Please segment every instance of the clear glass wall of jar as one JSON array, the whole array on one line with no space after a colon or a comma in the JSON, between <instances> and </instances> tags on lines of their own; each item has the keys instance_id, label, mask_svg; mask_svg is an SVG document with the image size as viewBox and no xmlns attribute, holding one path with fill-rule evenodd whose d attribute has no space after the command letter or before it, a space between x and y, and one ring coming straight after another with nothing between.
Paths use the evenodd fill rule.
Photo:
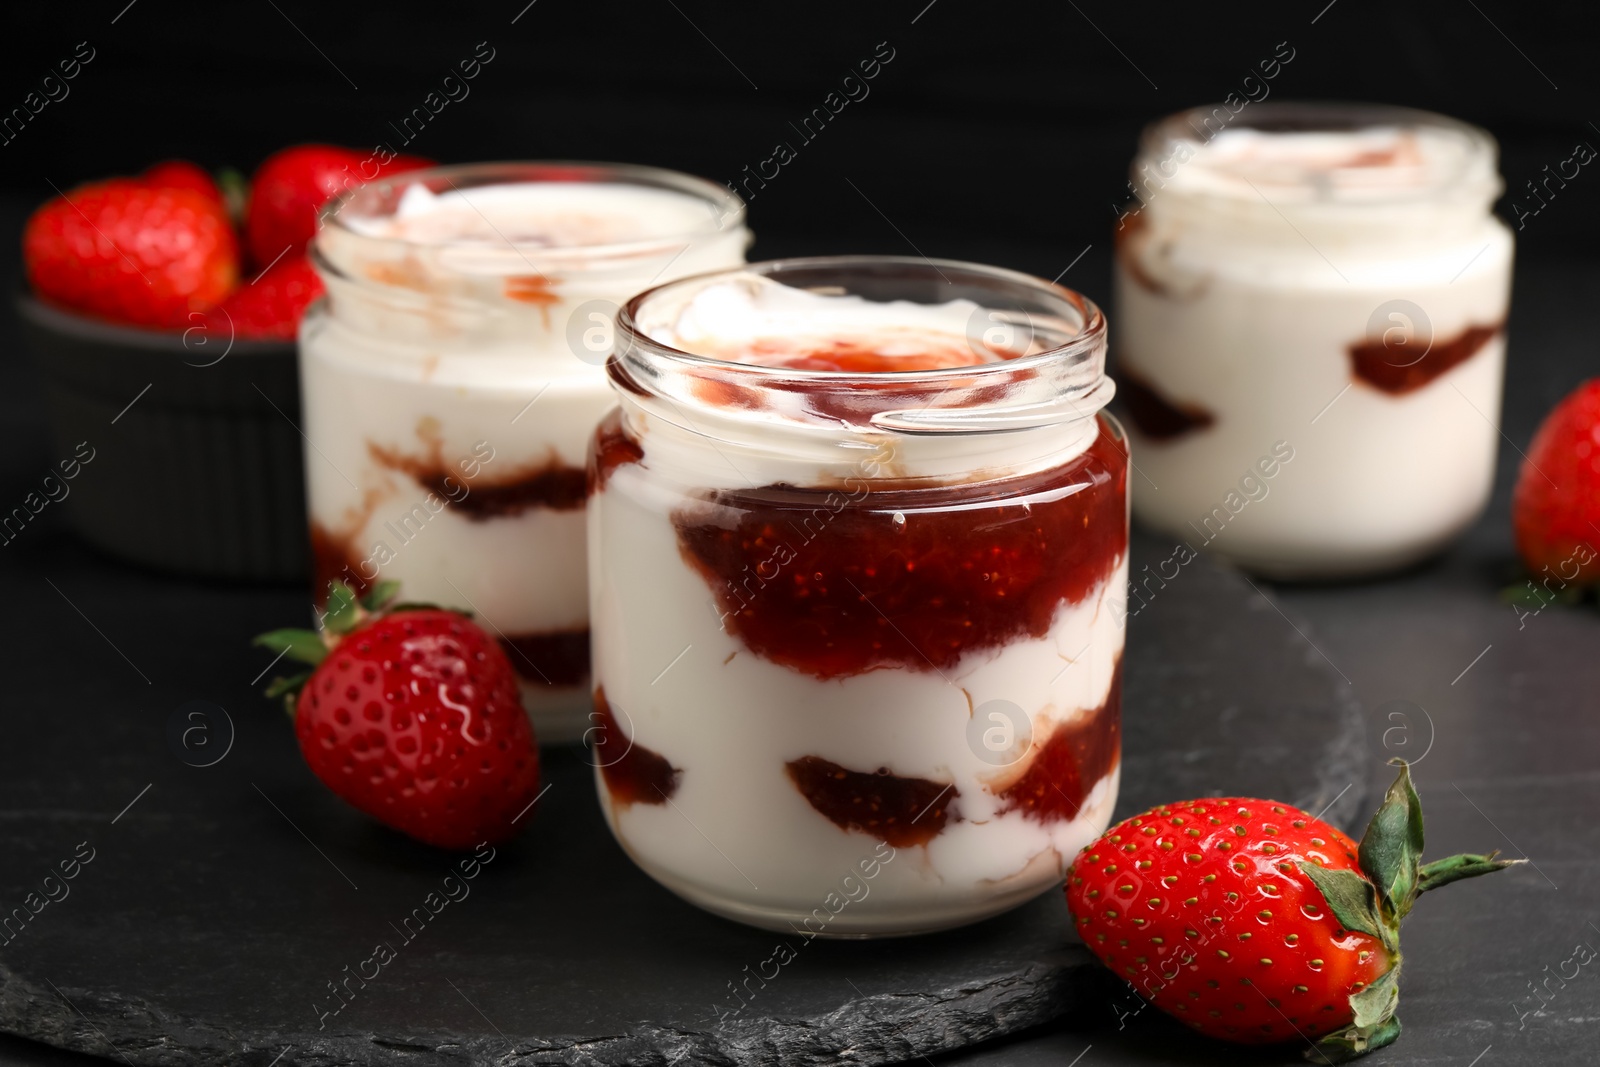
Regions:
<instances>
[{"instance_id":1,"label":"clear glass wall of jar","mask_svg":"<svg viewBox=\"0 0 1600 1067\"><path fill-rule=\"evenodd\" d=\"M1080 295L1014 272L975 265L882 257L784 260L672 283L633 298L619 317L618 355L609 368L621 405L601 423L591 452L589 526L597 724L592 733L600 799L617 840L648 874L695 905L749 924L821 937L905 934L963 924L1009 909L1058 884L1072 856L1107 825L1117 793L1127 540L1126 453L1121 429L1100 411L1113 389L1104 373L1105 319Z\"/></svg>"},{"instance_id":2,"label":"clear glass wall of jar","mask_svg":"<svg viewBox=\"0 0 1600 1067\"><path fill-rule=\"evenodd\" d=\"M329 209L312 251L329 296L306 316L301 335L301 370L309 507L319 605L336 578L361 589L378 580L399 579L403 598L469 610L505 644L541 740L576 740L589 723L589 638L584 553L585 453L594 425L614 402L604 374L615 310L630 295L661 280L739 264L749 241L742 203L722 186L651 167L510 162L405 173L355 190Z\"/></svg>"},{"instance_id":3,"label":"clear glass wall of jar","mask_svg":"<svg viewBox=\"0 0 1600 1067\"><path fill-rule=\"evenodd\" d=\"M1117 235L1115 373L1139 465L1133 511L1143 522L1269 575L1290 578L1339 578L1400 567L1440 549L1478 515L1488 499L1495 465L1513 246L1509 229L1489 212L1500 187L1494 142L1484 131L1442 116L1397 107L1271 104L1185 111L1148 128L1133 167L1135 199L1119 221Z\"/></svg>"}]
</instances>

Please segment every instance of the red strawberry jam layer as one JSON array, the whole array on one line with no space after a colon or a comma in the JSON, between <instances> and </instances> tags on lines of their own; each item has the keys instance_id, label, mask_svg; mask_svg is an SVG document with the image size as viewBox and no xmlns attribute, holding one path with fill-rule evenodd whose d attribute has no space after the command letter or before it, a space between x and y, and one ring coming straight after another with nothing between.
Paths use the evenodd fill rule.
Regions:
<instances>
[{"instance_id":1,"label":"red strawberry jam layer","mask_svg":"<svg viewBox=\"0 0 1600 1067\"><path fill-rule=\"evenodd\" d=\"M1075 819L1095 785L1112 772L1120 758L1120 730L1122 687L1122 663L1119 655L1105 702L1079 719L1057 727L1032 754L1019 778L997 791L1002 800L1001 813L1016 810L1042 823Z\"/></svg>"},{"instance_id":2,"label":"red strawberry jam layer","mask_svg":"<svg viewBox=\"0 0 1600 1067\"><path fill-rule=\"evenodd\" d=\"M756 489L714 491L673 514L682 556L705 579L723 615L722 625L758 656L821 679L841 678L888 666L943 672L971 652L997 649L1016 639L1046 637L1061 605L1080 602L1108 578L1127 549L1126 455L1104 421L1089 450L1058 468L984 483L923 488L872 488L868 481L849 491L776 484Z\"/></svg>"},{"instance_id":3,"label":"red strawberry jam layer","mask_svg":"<svg viewBox=\"0 0 1600 1067\"><path fill-rule=\"evenodd\" d=\"M865 338L779 338L754 340L721 357L734 362L787 369L867 374L945 369L980 365L1014 357L1019 353L1001 349L978 350L977 344L962 337L940 335L931 337L914 335L902 338L887 332L876 340Z\"/></svg>"},{"instance_id":4,"label":"red strawberry jam layer","mask_svg":"<svg viewBox=\"0 0 1600 1067\"><path fill-rule=\"evenodd\" d=\"M959 796L953 786L928 779L893 775L886 767L870 772L852 770L817 756L807 756L786 763L787 775L812 807L842 829L863 832L897 848L926 844L942 831L949 817L949 805Z\"/></svg>"},{"instance_id":5,"label":"red strawberry jam layer","mask_svg":"<svg viewBox=\"0 0 1600 1067\"><path fill-rule=\"evenodd\" d=\"M1213 413L1197 404L1170 400L1147 381L1124 364L1117 371L1116 377L1119 387L1119 398L1130 419L1145 437L1157 441L1170 440L1190 432L1210 427L1216 421Z\"/></svg>"},{"instance_id":6,"label":"red strawberry jam layer","mask_svg":"<svg viewBox=\"0 0 1600 1067\"><path fill-rule=\"evenodd\" d=\"M594 756L614 805L623 806L639 803L660 805L667 802L676 791L682 772L660 754L637 744L621 726L607 700L603 686L596 689L594 695L594 726L586 735L593 744Z\"/></svg>"},{"instance_id":7,"label":"red strawberry jam layer","mask_svg":"<svg viewBox=\"0 0 1600 1067\"><path fill-rule=\"evenodd\" d=\"M516 515L535 507L563 511L583 508L586 496L586 474L583 469L567 465L555 458L524 465L497 477L484 474L469 480L439 458L437 446L429 458L419 458L369 443L369 453L380 465L407 475L423 488L433 493L444 506L476 522Z\"/></svg>"},{"instance_id":8,"label":"red strawberry jam layer","mask_svg":"<svg viewBox=\"0 0 1600 1067\"><path fill-rule=\"evenodd\" d=\"M314 520L310 524L309 535L313 569L312 589L313 603L319 609L325 606L333 581L341 581L351 587L358 596L365 594L376 579L377 567L366 559L357 551L350 537L337 534Z\"/></svg>"},{"instance_id":9,"label":"red strawberry jam layer","mask_svg":"<svg viewBox=\"0 0 1600 1067\"><path fill-rule=\"evenodd\" d=\"M807 378L768 380L767 387L802 394L804 406L819 416L847 423L866 424L874 414L897 406L919 408L929 405L926 386L907 382L894 373L976 367L1016 359L1022 352L957 335L909 333L903 337L887 331L875 338L783 338L753 341L720 356L735 362L778 368L875 376L843 384L823 384ZM710 406L757 410L767 405L761 392L736 382L708 377L695 382L694 394ZM1007 382L979 388L976 378L952 378L942 396L964 395L966 403L975 405L1000 401L1007 394ZM1015 384L1037 373L1028 368L1010 374L1008 384Z\"/></svg>"},{"instance_id":10,"label":"red strawberry jam layer","mask_svg":"<svg viewBox=\"0 0 1600 1067\"><path fill-rule=\"evenodd\" d=\"M863 832L897 848L928 844L954 817L948 808L960 795L952 785L918 777L897 776L882 766L873 772L855 771L817 756L806 756L785 765L791 781L814 809L842 829ZM1056 727L1043 744L1034 749L1018 774L993 789L1001 801L999 814L1016 811L1043 824L1076 819L1095 786L1114 770L1120 758L1121 664L1119 657L1105 701L1075 721Z\"/></svg>"},{"instance_id":11,"label":"red strawberry jam layer","mask_svg":"<svg viewBox=\"0 0 1600 1067\"><path fill-rule=\"evenodd\" d=\"M1158 296L1169 297L1173 295L1167 286L1153 278L1144 268L1140 260L1140 252L1149 236L1141 207L1124 213L1119 219L1113 238L1115 257L1130 279L1142 288Z\"/></svg>"},{"instance_id":12,"label":"red strawberry jam layer","mask_svg":"<svg viewBox=\"0 0 1600 1067\"><path fill-rule=\"evenodd\" d=\"M1364 340L1348 346L1354 379L1391 395L1403 395L1425 387L1438 377L1472 357L1503 329L1503 322L1489 325L1470 325L1454 336L1432 340L1431 347L1427 339L1413 337L1404 344L1386 344L1382 338Z\"/></svg>"},{"instance_id":13,"label":"red strawberry jam layer","mask_svg":"<svg viewBox=\"0 0 1600 1067\"><path fill-rule=\"evenodd\" d=\"M627 464L641 462L643 458L642 447L625 429L620 408L615 408L600 421L590 445L587 478L587 491L591 493L600 492L616 469Z\"/></svg>"}]
</instances>

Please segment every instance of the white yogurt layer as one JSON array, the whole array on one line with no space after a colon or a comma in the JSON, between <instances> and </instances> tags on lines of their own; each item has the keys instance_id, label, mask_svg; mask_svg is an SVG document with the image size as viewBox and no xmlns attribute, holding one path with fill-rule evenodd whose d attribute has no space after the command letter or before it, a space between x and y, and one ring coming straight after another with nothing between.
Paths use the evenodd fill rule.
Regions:
<instances>
[{"instance_id":1,"label":"white yogurt layer","mask_svg":"<svg viewBox=\"0 0 1600 1067\"><path fill-rule=\"evenodd\" d=\"M610 316L630 295L654 282L739 265L750 236L738 218L720 230L709 201L685 193L624 183L530 182L462 188L435 195L417 184L406 189L393 217L361 218L348 211L318 233L331 298L308 313L301 332L301 367L310 519L349 544L355 558L374 561L382 578L400 580L404 596L474 612L490 632L516 636L575 630L588 625L583 511L529 507L511 514L481 517L447 507L431 515L425 486L374 457L373 448L417 460L437 458L448 468L490 449L475 485L492 486L551 464L582 470L594 424L615 403L602 368L612 344ZM541 740L575 740L588 724L589 686L551 686L536 680L523 682L523 696Z\"/></svg>"},{"instance_id":2,"label":"white yogurt layer","mask_svg":"<svg viewBox=\"0 0 1600 1067\"><path fill-rule=\"evenodd\" d=\"M963 923L1005 910L1058 884L1073 856L1108 825L1117 790L1116 770L1095 785L1076 818L1044 823L1015 810L1004 813L991 785L1002 789L1026 764L1000 768L984 760L968 739L973 710L994 699L1018 705L1031 719L1034 745L1042 745L1056 726L1074 722L1104 703L1124 644L1120 605L1127 579L1126 558L1082 603L1061 605L1048 634L969 654L943 672L893 668L825 681L760 658L723 628L708 583L684 561L669 513L681 500L642 464L618 467L590 508L591 601L596 636L596 676L621 725L636 743L660 754L683 771L671 804L613 805L602 777L599 791L615 834L638 864L668 887L710 910L757 925L786 931L822 905L844 874L875 852L876 837L840 828L811 806L784 772L788 761L814 755L862 772L886 766L896 775L949 782L958 794L944 829L925 846L900 849L862 898L828 922L827 934L915 932Z\"/></svg>"},{"instance_id":3,"label":"white yogurt layer","mask_svg":"<svg viewBox=\"0 0 1600 1067\"><path fill-rule=\"evenodd\" d=\"M641 254L675 243L674 251L687 235L701 234L717 225L714 207L704 200L669 190L614 183L552 181L479 186L435 192L420 183L406 187L392 216L350 218L348 227L363 236L447 248L451 263L462 270L477 269L492 273L527 273L527 263L519 264L522 253L552 250L584 255L603 248L609 252Z\"/></svg>"},{"instance_id":4,"label":"white yogurt layer","mask_svg":"<svg viewBox=\"0 0 1600 1067\"><path fill-rule=\"evenodd\" d=\"M867 496L884 484L949 487L953 513L1008 503L960 488L1060 467L1083 455L1101 431L1096 403L1060 412L1021 387L1046 377L1038 366L1007 367L1002 361L1052 351L1076 336L1070 325L957 300L936 304L869 300L832 288L800 289L751 271L692 281L651 295L634 310L639 343L619 358L642 391L620 390L620 418L643 458L614 467L589 504L588 529L596 681L628 739L679 769L675 791L660 802L615 803L602 770L596 779L611 828L631 857L660 883L710 911L770 929L841 937L909 933L958 925L1006 910L1058 884L1073 856L1109 824L1121 763L1090 769L1081 809L1049 822L1008 806L1004 796L1058 729L1079 725L1108 701L1122 654L1127 557L1104 561L1109 574L1077 603L1058 603L1047 631L967 653L946 667L892 662L830 679L762 657L725 626L716 590L683 549L675 516L690 508L699 524L733 522L738 495L706 505L718 493L777 485L815 490L816 511L790 510L761 534L775 551L767 562L723 578L748 593L747 610L759 613L770 582L793 582L797 545L829 536L828 523L845 506L870 507ZM893 849L868 832L842 828L808 799L787 768L807 759L945 785L946 822L926 843ZM1007 765L979 741L983 705L1002 701L1027 723ZM925 412L946 396L960 399L930 413L948 422L921 433L885 429L874 417L899 404ZM995 432L971 432L959 418L1042 408L1048 417ZM989 517L975 517L952 537L982 539ZM1054 493L1122 491L1085 484L1055 486Z\"/></svg>"},{"instance_id":5,"label":"white yogurt layer","mask_svg":"<svg viewBox=\"0 0 1600 1067\"><path fill-rule=\"evenodd\" d=\"M921 304L904 300L877 302L854 295L803 290L751 273L717 278L705 285L671 291L651 300L642 310L637 324L641 333L666 346L707 357L757 365L783 365L792 358L846 345L884 357L889 362L904 361L907 370L972 365L1043 351L1050 346L1027 331L999 331L991 344L973 326L992 326L979 303L963 299L936 304Z\"/></svg>"},{"instance_id":6,"label":"white yogurt layer","mask_svg":"<svg viewBox=\"0 0 1600 1067\"><path fill-rule=\"evenodd\" d=\"M881 358L887 388L900 365L908 372L989 365L1058 348L1077 335L1064 320L991 309L965 299L935 304L868 300L854 295L799 289L753 273L737 273L661 292L638 310L638 332L661 345L697 356L762 367L796 367L802 372L836 370L826 361L842 349ZM680 471L699 488L747 488L784 481L807 486L861 475L861 463L870 456L886 466L884 477L970 480L978 470L999 478L1059 466L1085 451L1098 433L1091 406L1078 420L991 434L936 433L907 434L861 426L841 440L837 418L819 418L805 390L766 393L761 407L689 412L676 403L656 412L664 417L646 423L658 467ZM980 384L983 379L952 376L920 396L904 396L904 408L926 418L934 401ZM707 432L725 437L713 451L705 446ZM869 397L873 386L860 385L856 396Z\"/></svg>"},{"instance_id":7,"label":"white yogurt layer","mask_svg":"<svg viewBox=\"0 0 1600 1067\"><path fill-rule=\"evenodd\" d=\"M1285 197L1291 201L1360 201L1426 196L1453 182L1494 181L1492 157L1486 160L1478 143L1462 130L1382 125L1344 131L1269 132L1245 127L1226 128L1196 150L1193 158L1178 163L1169 189L1211 193L1251 200Z\"/></svg>"},{"instance_id":8,"label":"white yogurt layer","mask_svg":"<svg viewBox=\"0 0 1600 1067\"><path fill-rule=\"evenodd\" d=\"M1468 329L1501 326L1507 315L1513 245L1509 230L1486 210L1498 189L1492 141L1463 127L1383 126L1345 132L1277 133L1226 129L1188 159L1128 219L1115 270L1117 362L1176 406L1204 409L1212 423L1160 441L1129 425L1140 472L1132 499L1136 516L1153 527L1277 577L1342 577L1394 568L1431 554L1470 524L1486 504L1493 480L1505 349L1503 331L1493 335L1472 356L1412 391L1391 393L1354 374L1350 347L1394 330L1415 340L1393 356L1399 364L1433 343L1442 349ZM1235 511L1245 494L1239 482L1280 441L1295 454L1258 499ZM1220 505L1229 520L1203 525Z\"/></svg>"}]
</instances>

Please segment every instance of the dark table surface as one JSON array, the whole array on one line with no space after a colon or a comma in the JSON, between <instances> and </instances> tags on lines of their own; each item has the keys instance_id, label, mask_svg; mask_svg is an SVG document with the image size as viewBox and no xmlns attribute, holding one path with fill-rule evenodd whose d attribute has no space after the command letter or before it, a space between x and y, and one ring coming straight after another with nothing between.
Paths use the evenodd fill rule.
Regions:
<instances>
[{"instance_id":1,"label":"dark table surface","mask_svg":"<svg viewBox=\"0 0 1600 1067\"><path fill-rule=\"evenodd\" d=\"M1264 611L1278 610L1345 679L1367 716L1374 783L1385 779L1382 760L1395 755L1411 758L1429 821L1429 855L1494 848L1532 862L1511 872L1426 898L1406 924L1402 1040L1368 1063L1493 1067L1497 1064L1588 1065L1600 1062L1600 965L1591 964L1566 980L1554 977L1581 942L1600 947L1600 611L1553 606L1521 620L1498 594L1516 577L1507 506L1520 455L1543 413L1583 378L1600 372L1600 262L1533 260L1518 264L1499 473L1492 503L1483 518L1448 552L1421 567L1381 581L1326 587L1261 584ZM1201 1041L1153 1010L1128 1015L1129 999L1108 985L1103 1006L1042 1032L943 1059L961 1067L1001 1065L1221 1064L1298 1062L1298 1050L1248 1051ZM50 464L37 384L20 351L15 319L0 317L0 500L21 500ZM49 714L52 679L30 676L24 651L43 629L83 645L83 669L108 690L139 682L131 669L65 609L57 619L8 619L6 717ZM122 568L77 546L48 511L0 555L0 585L41 582L46 566L70 566L86 583L98 579L114 592ZM928 255L984 260L1054 277L1080 250L918 237ZM753 252L760 257L830 251L906 252L894 232L843 239L763 240ZM0 1065L94 1064L103 1061L0 1035ZM1104 301L1108 295L1106 247L1098 241L1063 280ZM0 247L13 247L28 204L0 199ZM13 257L0 255L0 281L12 292L18 283ZM94 774L94 740L83 738L83 774ZM182 598L188 583L174 580L170 595Z\"/></svg>"}]
</instances>

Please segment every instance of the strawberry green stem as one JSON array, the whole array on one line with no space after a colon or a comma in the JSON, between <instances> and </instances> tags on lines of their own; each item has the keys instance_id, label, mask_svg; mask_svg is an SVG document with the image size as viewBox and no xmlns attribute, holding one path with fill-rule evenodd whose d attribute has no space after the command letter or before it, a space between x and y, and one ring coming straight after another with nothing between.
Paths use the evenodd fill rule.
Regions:
<instances>
[{"instance_id":1,"label":"strawberry green stem","mask_svg":"<svg viewBox=\"0 0 1600 1067\"><path fill-rule=\"evenodd\" d=\"M1399 1036L1401 1029L1400 1019L1391 1015L1382 1022L1370 1028L1353 1026L1322 1039L1313 1050L1308 1050L1305 1057L1309 1061L1315 1063L1342 1064L1393 1043Z\"/></svg>"},{"instance_id":2,"label":"strawberry green stem","mask_svg":"<svg viewBox=\"0 0 1600 1067\"><path fill-rule=\"evenodd\" d=\"M1421 861L1424 842L1422 809L1405 761L1396 759L1399 773L1367 828L1359 846L1360 875L1348 870L1330 870L1302 863L1301 868L1323 896L1333 914L1345 928L1378 938L1390 955L1391 967L1383 976L1349 998L1353 1016L1351 1025L1327 1036L1306 1052L1305 1059L1315 1063L1343 1063L1393 1042L1401 1030L1396 1011L1400 969L1399 926L1421 893L1455 881L1490 873L1527 861L1499 859L1497 853L1456 855L1424 865Z\"/></svg>"},{"instance_id":3,"label":"strawberry green stem","mask_svg":"<svg viewBox=\"0 0 1600 1067\"><path fill-rule=\"evenodd\" d=\"M1418 894L1456 881L1482 875L1527 861L1499 859L1497 851L1486 854L1460 854L1426 864L1421 867L1417 890Z\"/></svg>"},{"instance_id":4,"label":"strawberry green stem","mask_svg":"<svg viewBox=\"0 0 1600 1067\"><path fill-rule=\"evenodd\" d=\"M319 620L320 630L290 629L275 630L257 636L252 643L279 653L280 657L316 668L343 636L352 632L369 619L386 611L403 610L408 605L390 606L399 592L399 582L392 581L378 582L364 599L358 599L354 591L345 583L336 581L331 584L326 608ZM264 693L268 698L283 700L287 712L293 719L300 691L313 672L308 670L286 677L275 677Z\"/></svg>"}]
</instances>

